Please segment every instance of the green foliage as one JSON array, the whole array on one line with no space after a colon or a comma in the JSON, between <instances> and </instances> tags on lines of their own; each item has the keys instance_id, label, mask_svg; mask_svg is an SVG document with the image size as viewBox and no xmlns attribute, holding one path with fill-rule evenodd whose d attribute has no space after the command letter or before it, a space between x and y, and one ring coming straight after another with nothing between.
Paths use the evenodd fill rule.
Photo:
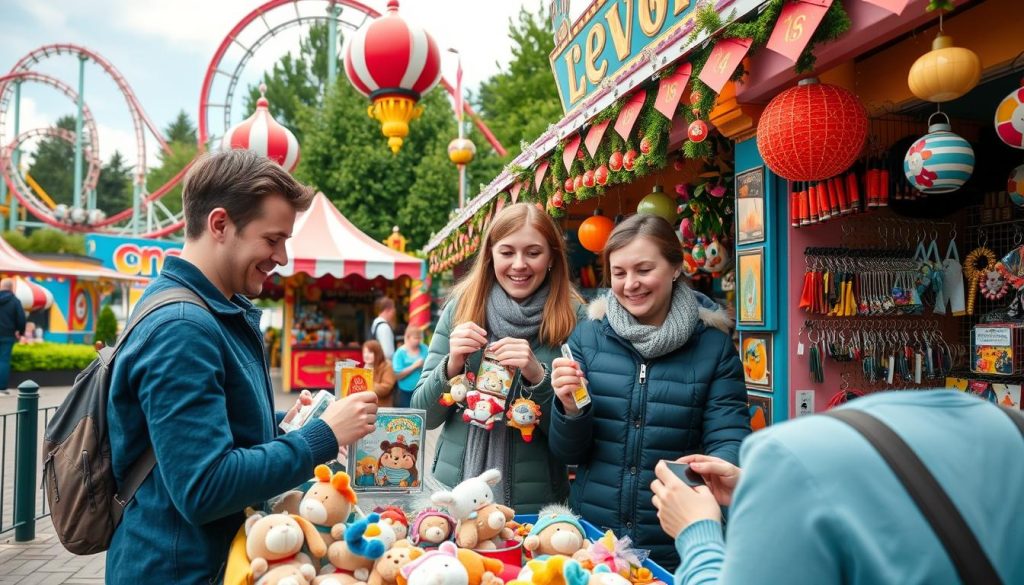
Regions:
<instances>
[{"instance_id":1,"label":"green foliage","mask_svg":"<svg viewBox=\"0 0 1024 585\"><path fill-rule=\"evenodd\" d=\"M196 157L198 151L197 142L169 142L170 154L161 150L160 157L161 164L149 170L147 181L148 191L152 192L168 182ZM182 209L181 196L182 187L180 183L160 200L171 212L176 213Z\"/></svg>"},{"instance_id":2,"label":"green foliage","mask_svg":"<svg viewBox=\"0 0 1024 585\"><path fill-rule=\"evenodd\" d=\"M44 137L39 141L31 163L28 168L28 172L45 191L58 203L72 204L74 173L74 145L62 139L54 137ZM74 133L76 126L76 119L74 115L67 115L59 118L54 126Z\"/></svg>"},{"instance_id":3,"label":"green foliage","mask_svg":"<svg viewBox=\"0 0 1024 585\"><path fill-rule=\"evenodd\" d=\"M101 310L96 324L95 339L101 341L108 346L112 346L116 340L117 334L117 320L110 305L104 305Z\"/></svg>"},{"instance_id":4,"label":"green foliage","mask_svg":"<svg viewBox=\"0 0 1024 585\"><path fill-rule=\"evenodd\" d=\"M124 158L119 151L115 151L108 162L102 168L96 188L96 197L97 207L104 211L108 216L132 206L133 188L131 174L131 167L127 166Z\"/></svg>"},{"instance_id":5,"label":"green foliage","mask_svg":"<svg viewBox=\"0 0 1024 585\"><path fill-rule=\"evenodd\" d=\"M196 143L197 139L197 129L184 109L181 109L177 116L168 126L165 130L166 141L175 142Z\"/></svg>"},{"instance_id":6,"label":"green foliage","mask_svg":"<svg viewBox=\"0 0 1024 585\"><path fill-rule=\"evenodd\" d=\"M11 361L12 371L19 372L31 371L76 370L82 370L98 355L92 345L78 344L38 343L40 344L14 345Z\"/></svg>"},{"instance_id":7,"label":"green foliage","mask_svg":"<svg viewBox=\"0 0 1024 585\"><path fill-rule=\"evenodd\" d=\"M84 235L76 234L71 234L51 228L34 229L28 237L19 232L7 231L3 233L3 238L13 247L20 252L27 254L31 253L48 254L72 254L85 255Z\"/></svg>"}]
</instances>

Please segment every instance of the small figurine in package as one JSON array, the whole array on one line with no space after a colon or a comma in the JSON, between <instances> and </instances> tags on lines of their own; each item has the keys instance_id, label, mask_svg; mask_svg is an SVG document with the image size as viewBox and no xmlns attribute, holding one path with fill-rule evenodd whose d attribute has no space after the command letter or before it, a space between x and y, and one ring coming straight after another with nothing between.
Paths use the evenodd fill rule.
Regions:
<instances>
[{"instance_id":1,"label":"small figurine in package","mask_svg":"<svg viewBox=\"0 0 1024 585\"><path fill-rule=\"evenodd\" d=\"M486 353L483 358L477 374L476 390L496 397L503 400L507 398L511 390L514 376L514 370L500 364L496 356L490 353Z\"/></svg>"},{"instance_id":2,"label":"small figurine in package","mask_svg":"<svg viewBox=\"0 0 1024 585\"><path fill-rule=\"evenodd\" d=\"M401 492L421 491L424 474L424 463L421 453L425 438L425 428L426 412L422 410L398 408L382 408L378 410L376 430L358 441L349 450L349 468L355 471L355 481L353 487L354 491Z\"/></svg>"}]
</instances>

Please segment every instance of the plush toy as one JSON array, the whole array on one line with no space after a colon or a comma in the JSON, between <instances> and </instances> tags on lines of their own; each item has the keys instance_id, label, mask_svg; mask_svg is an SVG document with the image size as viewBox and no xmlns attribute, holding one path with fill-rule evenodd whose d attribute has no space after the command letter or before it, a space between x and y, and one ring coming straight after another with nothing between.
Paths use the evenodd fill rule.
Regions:
<instances>
[{"instance_id":1,"label":"plush toy","mask_svg":"<svg viewBox=\"0 0 1024 585\"><path fill-rule=\"evenodd\" d=\"M376 562L368 580L368 585L405 585L400 569L425 553L422 549L414 547L408 540L399 540L386 552Z\"/></svg>"},{"instance_id":2,"label":"plush toy","mask_svg":"<svg viewBox=\"0 0 1024 585\"><path fill-rule=\"evenodd\" d=\"M400 569L402 576L406 579L407 585L469 585L469 576L464 566L459 562L456 545L446 541L436 550L428 552Z\"/></svg>"},{"instance_id":3,"label":"plush toy","mask_svg":"<svg viewBox=\"0 0 1024 585\"><path fill-rule=\"evenodd\" d=\"M385 440L380 443L381 454L378 461L377 486L418 487L420 483L417 468L417 458L419 450L419 445L415 443L406 444L404 436L399 435L394 442Z\"/></svg>"},{"instance_id":4,"label":"plush toy","mask_svg":"<svg viewBox=\"0 0 1024 585\"><path fill-rule=\"evenodd\" d=\"M376 477L378 469L378 460L371 455L364 457L356 462L355 479L355 485L363 487L371 487L376 485Z\"/></svg>"},{"instance_id":5,"label":"plush toy","mask_svg":"<svg viewBox=\"0 0 1024 585\"><path fill-rule=\"evenodd\" d=\"M404 511L400 508L396 506L387 506L385 507L378 507L373 510L380 514L381 522L389 525L394 531L396 540L400 541L408 537L409 527L409 521Z\"/></svg>"},{"instance_id":6,"label":"plush toy","mask_svg":"<svg viewBox=\"0 0 1024 585\"><path fill-rule=\"evenodd\" d=\"M461 375L460 374L448 380L449 388L449 392L443 394L439 401L443 406L450 406L463 403L466 399L467 395L472 389L472 374Z\"/></svg>"},{"instance_id":7,"label":"plush toy","mask_svg":"<svg viewBox=\"0 0 1024 585\"><path fill-rule=\"evenodd\" d=\"M335 539L331 537L331 530L334 525L346 522L357 500L357 496L350 486L350 476L344 472L332 473L327 465L319 465L313 470L317 481L303 494L299 489L286 492L274 510L277 511L282 508L289 513L296 513L311 522L323 538L325 545L329 546Z\"/></svg>"},{"instance_id":8,"label":"plush toy","mask_svg":"<svg viewBox=\"0 0 1024 585\"><path fill-rule=\"evenodd\" d=\"M582 549L572 556L586 568L592 570L602 565L607 566L611 571L628 578L632 569L641 567L644 561L649 555L649 551L635 549L631 547L632 541L628 536L616 538L612 531L608 530L604 535L587 547Z\"/></svg>"},{"instance_id":9,"label":"plush toy","mask_svg":"<svg viewBox=\"0 0 1024 585\"><path fill-rule=\"evenodd\" d=\"M484 556L472 550L461 548L457 552L458 560L466 568L469 579L469 585L505 585L500 576L505 568L504 563L500 560Z\"/></svg>"},{"instance_id":10,"label":"plush toy","mask_svg":"<svg viewBox=\"0 0 1024 585\"><path fill-rule=\"evenodd\" d=\"M565 563L570 559L560 555L555 555L543 560L532 560L528 562L526 566L522 568L516 580L531 583L534 585L567 585L564 573Z\"/></svg>"},{"instance_id":11,"label":"plush toy","mask_svg":"<svg viewBox=\"0 0 1024 585\"><path fill-rule=\"evenodd\" d=\"M315 527L306 519L298 515L253 513L246 520L246 553L250 561L250 569L254 580L259 584L261 578L271 570L282 565L293 565L299 568L301 572L306 572L306 568L315 571L312 558L301 551L304 545L308 546L310 552L317 560L325 554L326 547Z\"/></svg>"},{"instance_id":12,"label":"plush toy","mask_svg":"<svg viewBox=\"0 0 1024 585\"><path fill-rule=\"evenodd\" d=\"M523 542L524 549L534 558L559 554L570 557L589 544L585 538L585 532L577 517L567 506L552 504L541 509L538 515L538 519Z\"/></svg>"},{"instance_id":13,"label":"plush toy","mask_svg":"<svg viewBox=\"0 0 1024 585\"><path fill-rule=\"evenodd\" d=\"M508 507L495 504L491 486L498 484L501 478L500 472L494 469L490 469L475 477L464 480L451 491L435 492L431 498L435 504L446 507L457 521L456 534L456 544L465 548L496 548L496 542L486 542L507 532L511 538L511 530L506 529L506 522L513 518L514 512Z\"/></svg>"},{"instance_id":14,"label":"plush toy","mask_svg":"<svg viewBox=\"0 0 1024 585\"><path fill-rule=\"evenodd\" d=\"M523 440L528 443L532 441L534 430L539 423L542 412L541 407L531 399L520 397L513 402L506 413L507 419L506 425L520 430Z\"/></svg>"},{"instance_id":15,"label":"plush toy","mask_svg":"<svg viewBox=\"0 0 1024 585\"><path fill-rule=\"evenodd\" d=\"M499 400L492 396L476 391L472 391L467 394L466 403L467 407L462 414L463 421L484 428L489 431L493 429L494 423L497 421L504 410L504 406Z\"/></svg>"},{"instance_id":16,"label":"plush toy","mask_svg":"<svg viewBox=\"0 0 1024 585\"><path fill-rule=\"evenodd\" d=\"M578 562L574 560L565 561L563 572L567 585L633 585L630 580L617 573L613 573L607 566L603 565L597 567L592 571L588 571Z\"/></svg>"},{"instance_id":17,"label":"plush toy","mask_svg":"<svg viewBox=\"0 0 1024 585\"><path fill-rule=\"evenodd\" d=\"M435 548L443 542L450 540L454 537L456 521L450 516L436 509L427 509L418 514L413 523L410 539L413 544L426 548Z\"/></svg>"},{"instance_id":18,"label":"plush toy","mask_svg":"<svg viewBox=\"0 0 1024 585\"><path fill-rule=\"evenodd\" d=\"M353 583L366 582L375 563L386 551L388 547L385 542L375 537L380 536L379 515L373 513L348 525L338 524L332 530L332 536L336 539L326 551L326 557L330 564L321 569L321 573L314 581L314 585L349 585Z\"/></svg>"},{"instance_id":19,"label":"plush toy","mask_svg":"<svg viewBox=\"0 0 1024 585\"><path fill-rule=\"evenodd\" d=\"M262 576L259 581L260 585L308 585L312 582L316 575L315 571L311 565L303 565L300 567L293 565L281 565L272 569Z\"/></svg>"}]
</instances>

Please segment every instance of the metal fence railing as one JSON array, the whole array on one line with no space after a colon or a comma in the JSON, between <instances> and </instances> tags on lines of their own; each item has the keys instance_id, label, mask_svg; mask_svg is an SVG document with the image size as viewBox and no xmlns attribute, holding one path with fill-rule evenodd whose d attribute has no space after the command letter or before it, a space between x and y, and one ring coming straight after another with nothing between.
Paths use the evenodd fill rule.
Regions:
<instances>
[{"instance_id":1,"label":"metal fence railing","mask_svg":"<svg viewBox=\"0 0 1024 585\"><path fill-rule=\"evenodd\" d=\"M14 530L15 540L20 542L33 540L35 536L35 521L50 514L42 485L41 452L43 431L57 407L38 408L38 385L28 380L18 386L18 403L16 412L0 414L0 535Z\"/></svg>"}]
</instances>

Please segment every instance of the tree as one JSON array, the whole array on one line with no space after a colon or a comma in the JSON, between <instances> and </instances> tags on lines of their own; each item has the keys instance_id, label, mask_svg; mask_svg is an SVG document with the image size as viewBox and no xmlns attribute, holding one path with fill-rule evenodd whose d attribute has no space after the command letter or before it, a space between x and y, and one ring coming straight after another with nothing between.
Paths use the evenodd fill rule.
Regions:
<instances>
[{"instance_id":1,"label":"tree","mask_svg":"<svg viewBox=\"0 0 1024 585\"><path fill-rule=\"evenodd\" d=\"M164 129L170 153L161 149L158 154L160 164L150 169L147 178L147 188L152 192L167 183L195 158L198 152L196 129L188 115L182 110L172 122ZM177 213L182 209L181 198L181 184L179 183L167 194L159 200L173 213Z\"/></svg>"},{"instance_id":2,"label":"tree","mask_svg":"<svg viewBox=\"0 0 1024 585\"><path fill-rule=\"evenodd\" d=\"M32 177L55 202L72 205L74 189L74 145L62 139L54 137L44 137L39 141L31 163L28 168L28 172ZM76 119L74 115L67 115L59 118L54 126L74 133L76 126Z\"/></svg>"},{"instance_id":3,"label":"tree","mask_svg":"<svg viewBox=\"0 0 1024 585\"><path fill-rule=\"evenodd\" d=\"M183 108L174 120L169 124L165 130L166 140L169 142L197 143L197 129Z\"/></svg>"},{"instance_id":4,"label":"tree","mask_svg":"<svg viewBox=\"0 0 1024 585\"><path fill-rule=\"evenodd\" d=\"M518 21L509 20L509 36L513 41L513 57L508 66L500 72L481 84L478 97L475 101L477 110L508 151L510 160L519 154L521 141L530 143L546 131L548 126L562 118L563 112L551 71L549 56L554 47L553 37L546 25L547 19L546 11L541 7L539 14L533 14L524 9L519 12Z\"/></svg>"},{"instance_id":5,"label":"tree","mask_svg":"<svg viewBox=\"0 0 1024 585\"><path fill-rule=\"evenodd\" d=\"M53 228L40 228L34 230L28 236L15 231L7 231L3 233L3 238L13 247L20 252L27 254L33 253L54 254L63 253L85 255L84 237L79 234L69 234Z\"/></svg>"},{"instance_id":6,"label":"tree","mask_svg":"<svg viewBox=\"0 0 1024 585\"><path fill-rule=\"evenodd\" d=\"M113 346L116 340L118 323L115 314L108 303L101 310L97 322L95 336L95 341L101 341L108 346Z\"/></svg>"},{"instance_id":7,"label":"tree","mask_svg":"<svg viewBox=\"0 0 1024 585\"><path fill-rule=\"evenodd\" d=\"M126 165L126 161L119 151L115 151L108 162L102 167L96 189L97 206L109 216L133 205L132 168Z\"/></svg>"}]
</instances>

